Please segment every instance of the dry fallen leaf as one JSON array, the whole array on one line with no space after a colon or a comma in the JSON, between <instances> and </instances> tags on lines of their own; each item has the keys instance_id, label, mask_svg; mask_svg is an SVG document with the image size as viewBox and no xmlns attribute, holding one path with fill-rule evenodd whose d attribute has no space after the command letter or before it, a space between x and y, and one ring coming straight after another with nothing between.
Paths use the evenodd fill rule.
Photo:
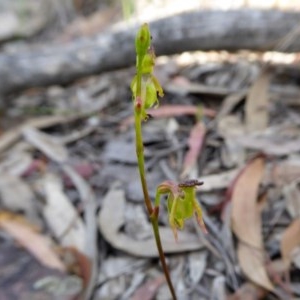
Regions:
<instances>
[{"instance_id":1,"label":"dry fallen leaf","mask_svg":"<svg viewBox=\"0 0 300 300\"><path fill-rule=\"evenodd\" d=\"M150 109L147 111L152 117L157 118L165 118L178 116L187 115L195 115L200 112L199 111L199 107L192 105L163 105L159 107L154 109ZM126 129L129 125L133 123L134 121L133 117L130 117L125 119L121 122L120 127L122 130ZM202 108L202 112L204 116L213 117L216 115L216 111L211 109L206 108Z\"/></svg>"},{"instance_id":2,"label":"dry fallen leaf","mask_svg":"<svg viewBox=\"0 0 300 300\"><path fill-rule=\"evenodd\" d=\"M200 112L199 111L199 107L191 105L164 105L157 108L148 110L149 114L156 118L161 118L178 116L187 115L195 115ZM210 117L214 117L216 115L216 111L211 109L203 108L202 108L201 112L202 111L203 115Z\"/></svg>"},{"instance_id":3,"label":"dry fallen leaf","mask_svg":"<svg viewBox=\"0 0 300 300\"><path fill-rule=\"evenodd\" d=\"M286 228L283 234L281 241L281 251L282 257L284 261L287 265L290 265L292 258L293 250L295 250L299 245L300 247L300 219L296 219L290 224L288 228Z\"/></svg>"},{"instance_id":4,"label":"dry fallen leaf","mask_svg":"<svg viewBox=\"0 0 300 300\"><path fill-rule=\"evenodd\" d=\"M27 221L20 216L5 212L0 212L0 227L6 231L10 234L25 248L42 264L48 267L60 270L61 271L65 271L65 267L58 257L58 256L51 248L46 238L40 234L33 230L32 226L30 226Z\"/></svg>"},{"instance_id":5,"label":"dry fallen leaf","mask_svg":"<svg viewBox=\"0 0 300 300\"><path fill-rule=\"evenodd\" d=\"M264 250L255 248L243 243L244 242L239 242L237 251L238 259L241 268L247 277L253 282L261 287L270 291L273 291L274 287L269 278L266 271L265 262Z\"/></svg>"},{"instance_id":6,"label":"dry fallen leaf","mask_svg":"<svg viewBox=\"0 0 300 300\"><path fill-rule=\"evenodd\" d=\"M63 191L63 187L62 184L57 177L53 174L50 173L45 175L42 179L42 185L45 192L46 198L46 204L43 209L43 214L46 221L48 225L51 229L56 238L60 240L61 244L64 246L72 246L83 252L85 247L85 227L81 219L76 210L67 197Z\"/></svg>"},{"instance_id":7,"label":"dry fallen leaf","mask_svg":"<svg viewBox=\"0 0 300 300\"><path fill-rule=\"evenodd\" d=\"M197 180L202 181L205 183L201 188L201 191L208 192L210 191L223 189L227 188L239 173L241 169L236 168L228 171L220 172L216 174L206 175L208 176L202 176Z\"/></svg>"},{"instance_id":8,"label":"dry fallen leaf","mask_svg":"<svg viewBox=\"0 0 300 300\"><path fill-rule=\"evenodd\" d=\"M62 163L66 161L68 157L68 153L65 147L54 137L48 134L46 134L33 127L28 126L23 128L23 134L28 142L35 146L39 150L44 153L50 158L55 161Z\"/></svg>"},{"instance_id":9,"label":"dry fallen leaf","mask_svg":"<svg viewBox=\"0 0 300 300\"><path fill-rule=\"evenodd\" d=\"M245 111L246 113L246 125L248 132L251 132L263 130L267 127L269 116L268 112L268 108L270 77L270 73L265 69L256 80L253 84L249 91L246 101Z\"/></svg>"},{"instance_id":10,"label":"dry fallen leaf","mask_svg":"<svg viewBox=\"0 0 300 300\"><path fill-rule=\"evenodd\" d=\"M206 130L205 126L203 122L198 122L192 129L190 133L190 135L188 141L189 150L186 154L183 165L183 170L181 174L181 177L186 177L194 166L195 166L198 157L203 145L205 137L206 131Z\"/></svg>"},{"instance_id":11,"label":"dry fallen leaf","mask_svg":"<svg viewBox=\"0 0 300 300\"><path fill-rule=\"evenodd\" d=\"M264 261L264 253L261 229L261 219L259 209L257 202L258 192L258 188L264 173L265 162L263 157L258 157L251 161L245 170L239 175L233 188L232 197L232 222L233 230L239 240L238 251L238 257L241 268L247 277L255 283L269 290L273 290L274 288L267 274Z\"/></svg>"}]
</instances>

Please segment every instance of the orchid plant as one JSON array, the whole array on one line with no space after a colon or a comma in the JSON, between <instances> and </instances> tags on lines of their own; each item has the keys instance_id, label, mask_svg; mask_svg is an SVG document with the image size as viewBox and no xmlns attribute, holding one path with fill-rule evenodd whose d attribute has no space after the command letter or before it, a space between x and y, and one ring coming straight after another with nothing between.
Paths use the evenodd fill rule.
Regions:
<instances>
[{"instance_id":1,"label":"orchid plant","mask_svg":"<svg viewBox=\"0 0 300 300\"><path fill-rule=\"evenodd\" d=\"M161 195L167 195L167 208L170 226L173 231L175 240L178 241L177 229L183 229L185 220L195 215L197 222L205 233L206 229L202 217L202 212L201 207L196 198L196 188L203 183L196 180L191 180L178 184L172 181L165 181L158 186L155 199L153 205L149 195L145 171L143 138L142 133L142 122L147 120L149 116L146 110L159 105L158 97L164 96L163 90L158 80L153 74L155 63L155 54L154 49L151 44L151 36L149 28L147 24L143 24L138 31L135 39L136 59L136 74L133 79L131 84L131 88L133 96L133 101L135 125L136 151L139 171L145 204L152 226L160 259L167 283L173 299L177 299L167 266L159 232L158 219Z\"/></svg>"}]
</instances>

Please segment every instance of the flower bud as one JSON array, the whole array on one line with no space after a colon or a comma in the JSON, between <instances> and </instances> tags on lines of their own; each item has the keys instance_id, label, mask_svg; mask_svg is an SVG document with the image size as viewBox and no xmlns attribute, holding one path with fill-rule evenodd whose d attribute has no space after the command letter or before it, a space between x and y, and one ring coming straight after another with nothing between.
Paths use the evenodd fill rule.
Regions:
<instances>
[{"instance_id":1,"label":"flower bud","mask_svg":"<svg viewBox=\"0 0 300 300\"><path fill-rule=\"evenodd\" d=\"M135 42L136 52L138 56L143 57L147 52L151 42L151 37L148 24L146 23L140 27L140 28L136 36Z\"/></svg>"}]
</instances>

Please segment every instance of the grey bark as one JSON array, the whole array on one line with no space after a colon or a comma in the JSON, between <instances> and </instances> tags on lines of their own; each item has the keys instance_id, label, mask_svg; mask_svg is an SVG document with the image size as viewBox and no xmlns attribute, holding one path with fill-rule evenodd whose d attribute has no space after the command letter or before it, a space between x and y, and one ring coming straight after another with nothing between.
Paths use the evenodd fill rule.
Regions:
<instances>
[{"instance_id":1,"label":"grey bark","mask_svg":"<svg viewBox=\"0 0 300 300\"><path fill-rule=\"evenodd\" d=\"M235 11L197 11L173 16L150 23L153 41L157 55L168 55L197 50L224 50L233 51L244 49L259 51L272 50L288 34L300 25L300 13L273 11L245 10L237 10ZM66 45L48 45L41 48L33 48L21 53L11 54L0 54L0 94L36 86L44 86L54 84L65 84L81 77L130 66L134 64L135 57L133 40L138 26L134 26L128 29L109 31L93 38L76 40ZM300 50L300 38L295 38L290 46L283 51L287 52L295 52Z\"/></svg>"}]
</instances>

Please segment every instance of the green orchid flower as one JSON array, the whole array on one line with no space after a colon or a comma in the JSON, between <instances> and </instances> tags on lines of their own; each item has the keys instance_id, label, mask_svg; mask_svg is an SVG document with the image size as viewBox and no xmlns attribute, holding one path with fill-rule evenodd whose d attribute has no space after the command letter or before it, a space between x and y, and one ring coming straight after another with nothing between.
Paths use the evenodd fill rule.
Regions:
<instances>
[{"instance_id":1,"label":"green orchid flower","mask_svg":"<svg viewBox=\"0 0 300 300\"><path fill-rule=\"evenodd\" d=\"M171 181L166 181L159 185L157 189L156 201L156 205L159 205L160 198L163 193L168 195L167 201L167 205L169 218L169 223L173 231L176 242L178 240L177 229L183 229L185 220L191 218L194 214L197 221L202 230L206 233L207 231L203 220L201 207L196 197L196 190L197 186L204 184L196 180L191 180L178 184Z\"/></svg>"}]
</instances>

